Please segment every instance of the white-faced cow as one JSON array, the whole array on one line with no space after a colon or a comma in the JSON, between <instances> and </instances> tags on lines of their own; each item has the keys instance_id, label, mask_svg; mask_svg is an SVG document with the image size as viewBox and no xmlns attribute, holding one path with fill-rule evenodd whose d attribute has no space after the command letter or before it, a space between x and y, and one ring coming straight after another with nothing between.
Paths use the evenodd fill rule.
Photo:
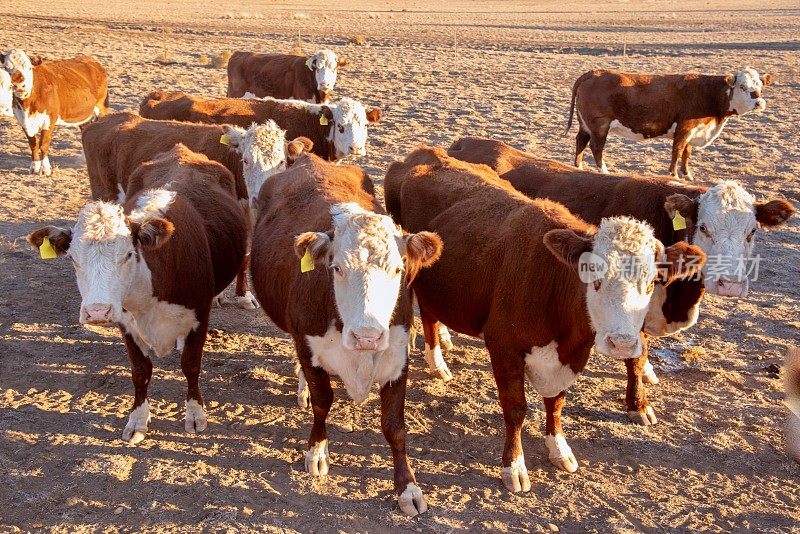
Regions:
<instances>
[{"instance_id":1,"label":"white-faced cow","mask_svg":"<svg viewBox=\"0 0 800 534\"><path fill-rule=\"evenodd\" d=\"M795 347L790 349L786 357L786 361L784 375L784 379L786 398L785 403L789 409L785 429L785 435L787 451L791 458L800 464L800 349Z\"/></svg>"},{"instance_id":2,"label":"white-faced cow","mask_svg":"<svg viewBox=\"0 0 800 534\"><path fill-rule=\"evenodd\" d=\"M13 93L10 74L3 68L0 68L0 117L13 117L14 115L12 106L13 100Z\"/></svg>"},{"instance_id":3,"label":"white-faced cow","mask_svg":"<svg viewBox=\"0 0 800 534\"><path fill-rule=\"evenodd\" d=\"M79 318L81 323L118 323L129 355L135 392L133 407L123 433L123 439L134 444L144 439L150 419L147 391L152 375L151 353L161 357L176 349L181 351L181 367L187 380L185 428L188 432L199 432L206 428L207 419L199 386L202 353L212 299L232 281L239 269L246 250L246 223L237 200L233 175L221 165L179 146L140 166L131 176L130 183L141 188L130 187L125 205L96 201L84 206L72 230L49 226L35 231L27 238L37 248L42 247L46 237L58 256L68 254L73 262L82 299Z\"/></svg>"},{"instance_id":4,"label":"white-faced cow","mask_svg":"<svg viewBox=\"0 0 800 534\"><path fill-rule=\"evenodd\" d=\"M31 173L49 175L53 172L49 159L49 149L52 136L56 126L80 126L106 114L108 106L108 86L106 73L102 66L89 56L81 56L66 60L39 62L35 65L21 49L11 49L2 57L2 61L11 78L14 99L13 112L28 140L32 156Z\"/></svg>"},{"instance_id":5,"label":"white-faced cow","mask_svg":"<svg viewBox=\"0 0 800 534\"><path fill-rule=\"evenodd\" d=\"M347 60L340 58L331 50L321 50L310 56L304 56L281 54L259 54L239 51L233 54L228 63L228 97L242 97L247 91L259 97L291 98L317 103L324 103L330 100L337 78L339 68L347 65Z\"/></svg>"},{"instance_id":6,"label":"white-faced cow","mask_svg":"<svg viewBox=\"0 0 800 534\"><path fill-rule=\"evenodd\" d=\"M254 290L266 313L278 327L292 335L302 370L308 382L314 419L306 455L306 471L324 476L329 469L326 419L334 398L329 375L339 376L352 400L363 404L375 382L380 386L381 427L394 457L394 482L402 511L413 516L428 509L406 457L404 411L409 333L413 317L412 296L407 286L419 271L435 262L441 251L441 240L432 233L404 234L382 210L374 195L372 180L359 167L332 164L310 154L299 159L292 168L272 178L261 190L259 216L254 233L251 268Z\"/></svg>"},{"instance_id":7,"label":"white-faced cow","mask_svg":"<svg viewBox=\"0 0 800 534\"><path fill-rule=\"evenodd\" d=\"M640 333L655 285L667 284L677 277L693 275L702 263L702 251L681 241L665 250L648 225L627 217L606 218L596 227L577 218L561 205L545 199L532 200L520 193L488 167L449 158L443 150L423 147L411 153L404 162L392 163L385 178L386 205L393 217L408 232L431 231L438 233L445 244L440 260L414 278L413 287L424 324L441 321L456 331L483 339L489 352L506 429L502 460L502 481L510 491L528 491L530 486L521 443L521 430L526 414L525 375L544 399L547 414L545 440L551 463L571 473L579 467L562 431L560 417L566 391L585 367L593 344L597 352L619 360L640 357L643 348ZM582 265L606 266L590 279L578 277ZM697 254L699 261L694 267L686 265L686 258Z\"/></svg>"},{"instance_id":8,"label":"white-faced cow","mask_svg":"<svg viewBox=\"0 0 800 534\"><path fill-rule=\"evenodd\" d=\"M633 140L667 137L673 140L671 162L669 172L676 177L680 174L691 180L691 174L688 163L693 147L706 147L718 137L730 117L764 109L766 104L762 96L763 87L772 83L772 77L767 74L759 76L757 71L748 67L734 74L722 75L679 74L661 75L631 73L598 69L585 73L577 79L573 87L569 120L566 131L572 126L573 112L577 113L579 126L576 138L575 166L582 167L583 153L588 143L598 167L603 173L608 172L603 153L608 133L614 133Z\"/></svg>"},{"instance_id":9,"label":"white-faced cow","mask_svg":"<svg viewBox=\"0 0 800 534\"><path fill-rule=\"evenodd\" d=\"M705 291L722 296L745 297L749 288L749 268L752 258L756 228L772 228L787 221L795 209L784 198L759 203L736 182L724 181L713 187L695 186L667 177L648 177L636 175L605 175L601 176L518 150L500 141L476 137L465 137L453 143L447 154L460 160L487 165L502 172L501 177L508 180L517 190L532 198L546 198L560 203L587 222L598 224L604 217L627 216L648 222L654 230L655 237L667 246L684 240L700 248L708 257L702 279L679 280L666 287L657 285L644 326L644 333L655 336L669 335L694 325L698 318L701 299ZM628 371L627 411L631 420L645 425L656 422L655 413L646 398L642 378L651 383L658 381L645 353L639 360L625 363ZM431 338L427 340L429 361L435 362L439 374L444 364L433 324ZM676 220L676 212L682 217Z\"/></svg>"},{"instance_id":10,"label":"white-faced cow","mask_svg":"<svg viewBox=\"0 0 800 534\"><path fill-rule=\"evenodd\" d=\"M146 118L218 124L232 124L242 126L273 120L286 131L288 137L306 137L313 142L312 152L331 161L349 156L362 156L366 154L368 124L380 121L381 113L379 108L365 109L361 103L349 98L344 98L334 103L319 105L296 100L277 100L272 98L256 99L241 99L237 98L209 99L193 96L180 92L166 92L156 91L149 93L140 106L140 114Z\"/></svg>"}]
</instances>

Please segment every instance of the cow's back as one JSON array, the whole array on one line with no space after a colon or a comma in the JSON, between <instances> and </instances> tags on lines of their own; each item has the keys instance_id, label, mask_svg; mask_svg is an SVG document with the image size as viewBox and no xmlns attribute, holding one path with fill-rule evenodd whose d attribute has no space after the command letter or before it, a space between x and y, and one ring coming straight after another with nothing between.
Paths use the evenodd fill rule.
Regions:
<instances>
[{"instance_id":1,"label":"cow's back","mask_svg":"<svg viewBox=\"0 0 800 534\"><path fill-rule=\"evenodd\" d=\"M105 115L108 103L108 84L106 71L99 63L89 56L79 56L68 60L47 61L34 66L34 92L31 97L31 107L29 113L40 112L49 112L66 124L80 124L93 115L101 116ZM58 110L46 109L54 105L58 106Z\"/></svg>"},{"instance_id":2,"label":"cow's back","mask_svg":"<svg viewBox=\"0 0 800 534\"><path fill-rule=\"evenodd\" d=\"M246 52L235 52L228 64L228 75L229 79L227 97L241 97L248 91L259 97L289 98L310 99L314 94L295 94L302 83L301 77L305 74L304 69L313 75L305 66L305 57L282 54L257 54Z\"/></svg>"}]
</instances>

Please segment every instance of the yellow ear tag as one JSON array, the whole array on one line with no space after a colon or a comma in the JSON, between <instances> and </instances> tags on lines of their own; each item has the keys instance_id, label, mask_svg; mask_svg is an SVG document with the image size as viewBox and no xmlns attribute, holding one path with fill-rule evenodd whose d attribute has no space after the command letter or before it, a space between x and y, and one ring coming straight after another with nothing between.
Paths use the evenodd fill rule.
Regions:
<instances>
[{"instance_id":1,"label":"yellow ear tag","mask_svg":"<svg viewBox=\"0 0 800 534\"><path fill-rule=\"evenodd\" d=\"M683 230L687 228L685 219L677 209L674 216L672 220L673 228L675 230Z\"/></svg>"},{"instance_id":2,"label":"yellow ear tag","mask_svg":"<svg viewBox=\"0 0 800 534\"><path fill-rule=\"evenodd\" d=\"M308 248L307 248L305 253L301 260L301 273L308 272L314 270L315 266L314 261L312 257Z\"/></svg>"},{"instance_id":3,"label":"yellow ear tag","mask_svg":"<svg viewBox=\"0 0 800 534\"><path fill-rule=\"evenodd\" d=\"M40 255L41 259L53 259L57 258L57 254L55 250L50 242L48 237L44 237L41 246L39 247Z\"/></svg>"},{"instance_id":4,"label":"yellow ear tag","mask_svg":"<svg viewBox=\"0 0 800 534\"><path fill-rule=\"evenodd\" d=\"M327 125L330 123L324 115L320 115L319 124L322 125Z\"/></svg>"},{"instance_id":5,"label":"yellow ear tag","mask_svg":"<svg viewBox=\"0 0 800 534\"><path fill-rule=\"evenodd\" d=\"M800 400L794 398L790 398L792 399L787 399L783 401L786 406L798 417L800 417Z\"/></svg>"},{"instance_id":6,"label":"yellow ear tag","mask_svg":"<svg viewBox=\"0 0 800 534\"><path fill-rule=\"evenodd\" d=\"M230 141L228 136L226 135L228 134L223 134L220 138L220 143L227 146L227 144L228 146Z\"/></svg>"}]
</instances>

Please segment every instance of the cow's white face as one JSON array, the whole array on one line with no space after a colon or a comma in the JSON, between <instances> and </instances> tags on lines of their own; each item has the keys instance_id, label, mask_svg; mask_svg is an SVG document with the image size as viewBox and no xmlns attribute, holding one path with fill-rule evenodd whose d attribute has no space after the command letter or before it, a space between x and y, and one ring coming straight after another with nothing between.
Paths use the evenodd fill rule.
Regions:
<instances>
[{"instance_id":1,"label":"cow's white face","mask_svg":"<svg viewBox=\"0 0 800 534\"><path fill-rule=\"evenodd\" d=\"M23 50L19 49L10 49L6 53L3 65L5 69L11 75L13 94L22 99L28 98L32 92L33 84L33 66L31 60Z\"/></svg>"},{"instance_id":2,"label":"cow's white face","mask_svg":"<svg viewBox=\"0 0 800 534\"><path fill-rule=\"evenodd\" d=\"M730 110L735 112L740 115L756 110L763 111L767 105L762 95L763 85L769 85L771 78L769 75L765 75L762 80L757 71L752 68L748 67L737 73L730 82L732 88L732 92L730 102Z\"/></svg>"},{"instance_id":3,"label":"cow's white face","mask_svg":"<svg viewBox=\"0 0 800 534\"><path fill-rule=\"evenodd\" d=\"M284 130L280 129L272 119L263 124L254 124L246 130L238 127L226 127L226 134L228 138L228 144L242 156L243 174L251 204L255 203L261 188L268 178L287 169L287 145Z\"/></svg>"},{"instance_id":4,"label":"cow's white face","mask_svg":"<svg viewBox=\"0 0 800 534\"><path fill-rule=\"evenodd\" d=\"M12 107L13 99L13 92L11 82L11 78L8 72L4 69L0 67L0 117L13 117L13 111Z\"/></svg>"},{"instance_id":5,"label":"cow's white face","mask_svg":"<svg viewBox=\"0 0 800 534\"><path fill-rule=\"evenodd\" d=\"M337 81L338 69L338 59L335 53L330 50L321 50L308 58L306 64L314 72L318 91L324 94L328 94L332 92Z\"/></svg>"},{"instance_id":6,"label":"cow's white face","mask_svg":"<svg viewBox=\"0 0 800 534\"><path fill-rule=\"evenodd\" d=\"M335 104L322 106L321 111L332 124L328 139L333 142L337 159L352 155L361 156L366 155L367 129L369 122L377 122L380 118L380 111L376 108L371 108L368 113L362 104L350 98L343 98Z\"/></svg>"},{"instance_id":7,"label":"cow's white face","mask_svg":"<svg viewBox=\"0 0 800 534\"><path fill-rule=\"evenodd\" d=\"M332 274L336 306L343 324L342 343L345 349L359 351L385 351L389 344L389 328L406 270L413 272L434 262L441 252L441 241L436 235L425 232L404 236L390 217L365 210L353 202L332 205L333 238L328 234L311 232L298 236L295 245L297 255L303 255L306 249L320 263L326 260Z\"/></svg>"}]
</instances>

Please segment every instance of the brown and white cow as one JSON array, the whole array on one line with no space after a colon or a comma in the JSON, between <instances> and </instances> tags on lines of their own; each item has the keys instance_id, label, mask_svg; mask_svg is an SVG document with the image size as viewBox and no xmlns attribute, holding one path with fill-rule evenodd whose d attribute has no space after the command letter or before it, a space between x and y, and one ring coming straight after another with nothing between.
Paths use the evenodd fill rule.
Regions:
<instances>
[{"instance_id":1,"label":"brown and white cow","mask_svg":"<svg viewBox=\"0 0 800 534\"><path fill-rule=\"evenodd\" d=\"M93 199L124 202L128 178L138 166L178 143L182 143L190 149L224 165L235 177L237 194L245 209L246 218L250 218L250 203L254 202L262 185L271 176L285 169L292 160L311 146L309 139L300 138L287 142L284 131L270 121L244 129L227 125L210 125L148 120L132 113L124 112L109 115L83 128L82 139ZM258 303L247 289L246 257L237 281L235 302L239 307L254 309Z\"/></svg>"},{"instance_id":2,"label":"brown and white cow","mask_svg":"<svg viewBox=\"0 0 800 534\"><path fill-rule=\"evenodd\" d=\"M324 103L330 100L337 78L339 68L347 65L347 60L340 58L332 51L324 49L310 56L303 56L283 54L260 54L240 51L233 54L228 63L228 82L227 97L242 97L247 91L259 97L291 98L317 103Z\"/></svg>"},{"instance_id":3,"label":"brown and white cow","mask_svg":"<svg viewBox=\"0 0 800 534\"><path fill-rule=\"evenodd\" d=\"M90 56L80 56L66 60L38 62L35 66L22 49L11 49L1 58L5 68L10 73L14 98L13 112L28 140L32 156L31 173L50 175L52 170L49 158L50 142L56 126L80 126L107 113L108 105L108 81L104 68Z\"/></svg>"},{"instance_id":4,"label":"brown and white cow","mask_svg":"<svg viewBox=\"0 0 800 534\"><path fill-rule=\"evenodd\" d=\"M684 240L700 248L708 256L703 279L677 281L667 287L657 286L644 326L644 333L655 336L672 334L694 325L698 318L701 299L705 291L722 296L745 297L750 289L747 271L738 269L740 257L745 264L752 259L756 228L770 228L785 223L795 210L784 198L760 203L736 182L724 181L713 187L695 186L666 177L650 177L626 174L601 176L518 150L500 141L477 137L466 137L455 141L448 151L449 155L468 162L484 164L504 172L501 177L507 179L515 188L531 198L546 198L560 203L587 222L598 224L605 217L628 216L645 221L653 227L655 237L667 246ZM642 383L642 377L652 384L658 380L645 354L636 362L626 362L628 374L627 411L632 420L645 425L656 422L655 413L647 401ZM426 345L426 358L439 375L446 367L434 331ZM682 214L684 229L675 229L675 212Z\"/></svg>"},{"instance_id":5,"label":"brown and white cow","mask_svg":"<svg viewBox=\"0 0 800 534\"><path fill-rule=\"evenodd\" d=\"M91 202L82 209L72 230L50 226L38 229L27 237L36 248L42 247L46 237L58 256L69 255L73 262L82 299L79 318L81 323L118 323L129 355L135 394L133 407L123 433L123 440L135 444L143 440L151 417L147 397L153 365L149 355L164 356L176 349L181 351L181 367L187 380L185 428L188 432L200 432L206 428L207 420L199 384L202 356L212 299L234 279L245 256L247 225L237 200L233 175L221 165L180 145L137 168L130 178L127 200L124 205L99 201Z\"/></svg>"},{"instance_id":6,"label":"brown and white cow","mask_svg":"<svg viewBox=\"0 0 800 534\"><path fill-rule=\"evenodd\" d=\"M304 136L313 142L312 152L331 161L352 155L361 156L366 154L368 124L378 122L381 116L380 108L365 109L361 103L349 98L344 98L334 103L319 105L296 100L278 100L271 98L257 99L253 98L241 99L237 98L209 99L192 96L182 92L169 92L155 91L147 95L140 106L140 114L145 118L219 124L232 124L242 126L273 120L292 137Z\"/></svg>"},{"instance_id":7,"label":"brown and white cow","mask_svg":"<svg viewBox=\"0 0 800 534\"><path fill-rule=\"evenodd\" d=\"M576 139L575 165L581 168L584 149L589 145L598 168L604 173L608 172L603 153L608 133L615 133L633 141L660 137L673 138L672 154L669 172L676 177L680 174L691 180L691 174L688 163L693 147L706 147L718 137L731 116L764 110L766 103L762 96L763 87L772 83L772 77L767 74L760 76L755 69L748 67L736 73L725 75L678 74L660 75L634 73L598 69L585 73L577 79L573 87L567 133L572 125L573 112L577 112L579 127Z\"/></svg>"},{"instance_id":8,"label":"brown and white cow","mask_svg":"<svg viewBox=\"0 0 800 534\"><path fill-rule=\"evenodd\" d=\"M786 357L784 376L784 380L786 397L785 403L789 410L785 427L785 435L787 451L791 458L800 464L800 349L795 347L790 349Z\"/></svg>"},{"instance_id":9,"label":"brown and white cow","mask_svg":"<svg viewBox=\"0 0 800 534\"><path fill-rule=\"evenodd\" d=\"M402 511L412 516L426 511L427 505L408 462L405 439L404 406L407 377L409 331L413 317L412 293L407 286L419 271L435 262L441 251L441 240L433 233L403 234L383 211L375 197L372 181L361 168L349 165L335 165L310 154L299 159L289 170L273 177L262 189L259 198L260 209L253 240L251 271L254 289L262 307L278 327L292 335L302 370L308 382L314 418L305 463L308 473L325 475L329 469L326 419L334 398L329 375L338 375L350 397L359 404L365 402L375 382L380 386L382 431L393 452L395 488Z\"/></svg>"},{"instance_id":10,"label":"brown and white cow","mask_svg":"<svg viewBox=\"0 0 800 534\"><path fill-rule=\"evenodd\" d=\"M12 117L14 116L12 104L13 104L13 93L10 74L3 68L0 68L0 117Z\"/></svg>"},{"instance_id":11,"label":"brown and white cow","mask_svg":"<svg viewBox=\"0 0 800 534\"><path fill-rule=\"evenodd\" d=\"M384 181L388 212L409 232L430 231L438 233L445 244L439 261L419 274L412 284L424 323L442 322L459 332L484 339L489 353L506 428L502 460L502 480L509 491L527 491L530 487L521 444L521 430L526 414L525 375L544 399L547 414L545 442L551 463L571 473L579 467L562 431L560 417L566 391L585 367L593 344L597 352L619 360L637 357L642 353L641 330L655 285L693 274L702 262L702 251L681 241L665 250L648 225L627 217L606 218L596 227L577 218L561 205L545 199L532 200L520 193L488 167L449 158L443 150L424 147L412 152L404 161L391 164ZM597 266L595 277L578 276L585 266ZM693 254L701 259L694 268L680 263Z\"/></svg>"}]
</instances>

